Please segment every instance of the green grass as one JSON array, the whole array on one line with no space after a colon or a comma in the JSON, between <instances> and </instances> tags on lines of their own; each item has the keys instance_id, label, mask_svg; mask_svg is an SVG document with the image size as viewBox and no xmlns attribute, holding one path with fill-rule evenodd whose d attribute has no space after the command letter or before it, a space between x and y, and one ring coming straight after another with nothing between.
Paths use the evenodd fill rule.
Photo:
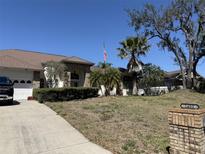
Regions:
<instances>
[{"instance_id":1,"label":"green grass","mask_svg":"<svg viewBox=\"0 0 205 154\"><path fill-rule=\"evenodd\" d=\"M102 146L116 154L126 154L149 153L166 153L165 148L169 145L168 130L168 125L167 116L168 110L175 107L179 107L180 103L196 103L200 104L202 108L205 107L205 94L194 93L187 90L180 90L165 95L159 96L155 96L111 97L95 98L79 101L62 102L50 103L45 103L63 117L76 128L84 134L88 138L92 141Z\"/></svg>"}]
</instances>

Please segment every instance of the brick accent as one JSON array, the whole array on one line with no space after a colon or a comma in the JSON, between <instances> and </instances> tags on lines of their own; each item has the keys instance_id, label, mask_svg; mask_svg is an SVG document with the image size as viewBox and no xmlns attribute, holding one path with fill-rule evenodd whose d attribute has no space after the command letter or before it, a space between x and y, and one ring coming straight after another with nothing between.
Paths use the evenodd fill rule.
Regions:
<instances>
[{"instance_id":1,"label":"brick accent","mask_svg":"<svg viewBox=\"0 0 205 154\"><path fill-rule=\"evenodd\" d=\"M170 153L173 154L205 154L205 109L194 110L190 109L171 109L173 110L169 110L168 118L170 135L170 147L171 145Z\"/></svg>"}]
</instances>

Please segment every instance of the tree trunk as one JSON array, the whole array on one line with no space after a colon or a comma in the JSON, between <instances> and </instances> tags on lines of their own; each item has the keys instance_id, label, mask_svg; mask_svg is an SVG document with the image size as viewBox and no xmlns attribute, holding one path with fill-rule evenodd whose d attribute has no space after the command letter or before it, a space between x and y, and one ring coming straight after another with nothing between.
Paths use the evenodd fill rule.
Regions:
<instances>
[{"instance_id":1,"label":"tree trunk","mask_svg":"<svg viewBox=\"0 0 205 154\"><path fill-rule=\"evenodd\" d=\"M182 79L183 89L187 89L187 85L186 78L185 73L186 75L186 71L183 67L183 63L182 60L177 52L172 52L174 53L179 64L182 77ZM177 50L172 50L175 51Z\"/></svg>"},{"instance_id":2,"label":"tree trunk","mask_svg":"<svg viewBox=\"0 0 205 154\"><path fill-rule=\"evenodd\" d=\"M138 88L137 87L137 81L135 77L133 79L133 86L132 95L137 95Z\"/></svg>"},{"instance_id":3,"label":"tree trunk","mask_svg":"<svg viewBox=\"0 0 205 154\"><path fill-rule=\"evenodd\" d=\"M100 85L100 90L103 97L105 94L105 92L103 92L102 85Z\"/></svg>"},{"instance_id":4,"label":"tree trunk","mask_svg":"<svg viewBox=\"0 0 205 154\"><path fill-rule=\"evenodd\" d=\"M181 48L177 47L179 46L176 47L174 43L173 45L173 43L168 37L166 40L169 46L169 47L172 51L175 56L180 67L181 75L182 75L182 79L183 89L186 89L187 87L186 78L185 73L186 75L186 70L184 70L187 68L187 64L186 59L184 59L183 53ZM185 69L183 68L185 67ZM185 63L185 66L184 65Z\"/></svg>"},{"instance_id":5,"label":"tree trunk","mask_svg":"<svg viewBox=\"0 0 205 154\"><path fill-rule=\"evenodd\" d=\"M193 87L193 68L194 54L193 40L190 40L187 34L188 41L189 43L188 42L189 48L189 61L187 73L187 87L188 89L192 89Z\"/></svg>"},{"instance_id":6,"label":"tree trunk","mask_svg":"<svg viewBox=\"0 0 205 154\"><path fill-rule=\"evenodd\" d=\"M183 89L187 89L187 85L186 87L187 84L186 81L186 77L185 76L186 72L182 67L180 64L181 75L182 73L182 79Z\"/></svg>"},{"instance_id":7,"label":"tree trunk","mask_svg":"<svg viewBox=\"0 0 205 154\"><path fill-rule=\"evenodd\" d=\"M109 96L110 94L110 90L106 89L105 92L105 96Z\"/></svg>"},{"instance_id":8,"label":"tree trunk","mask_svg":"<svg viewBox=\"0 0 205 154\"><path fill-rule=\"evenodd\" d=\"M196 68L198 63L201 58L205 56L205 52L197 56L193 62L193 84L194 88L197 88L197 78L196 80L197 73Z\"/></svg>"},{"instance_id":9,"label":"tree trunk","mask_svg":"<svg viewBox=\"0 0 205 154\"><path fill-rule=\"evenodd\" d=\"M192 89L193 87L193 77L192 73L193 75L192 71L188 71L187 82L187 87L188 89Z\"/></svg>"},{"instance_id":10,"label":"tree trunk","mask_svg":"<svg viewBox=\"0 0 205 154\"><path fill-rule=\"evenodd\" d=\"M182 76L183 80L182 78L183 89L187 89L186 83L187 85L186 80L186 78L184 73L183 71Z\"/></svg>"}]
</instances>

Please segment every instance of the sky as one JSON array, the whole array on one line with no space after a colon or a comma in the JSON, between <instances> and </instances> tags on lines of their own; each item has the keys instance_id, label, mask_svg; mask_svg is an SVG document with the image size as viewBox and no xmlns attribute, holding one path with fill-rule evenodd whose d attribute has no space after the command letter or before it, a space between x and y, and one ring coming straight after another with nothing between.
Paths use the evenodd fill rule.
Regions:
<instances>
[{"instance_id":1,"label":"sky","mask_svg":"<svg viewBox=\"0 0 205 154\"><path fill-rule=\"evenodd\" d=\"M118 52L117 49L120 45L119 42L130 36L135 36L136 34L133 28L129 26L129 18L125 10L128 9L141 9L146 2L154 3L153 4L158 6L162 5L166 5L171 1L167 0L0 0L0 49L19 49L44 52L69 56L77 56L86 59L95 63L102 62L103 60L103 44L104 42L108 57L107 62L112 63L114 67L126 67L127 63L127 60L122 60L117 56ZM166 71L170 71L179 70L178 66L174 64L174 54L163 51L156 46L157 41L150 41L151 48L149 52L146 56L139 58L145 63L152 63L159 66ZM202 60L198 69L201 74L205 75L205 70L204 72L205 65Z\"/></svg>"}]
</instances>

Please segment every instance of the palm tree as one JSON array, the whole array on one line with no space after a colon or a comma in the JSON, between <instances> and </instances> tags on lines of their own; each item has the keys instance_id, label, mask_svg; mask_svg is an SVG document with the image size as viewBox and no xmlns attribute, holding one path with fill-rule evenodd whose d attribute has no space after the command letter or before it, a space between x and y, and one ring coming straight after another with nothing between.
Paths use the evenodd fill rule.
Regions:
<instances>
[{"instance_id":1,"label":"palm tree","mask_svg":"<svg viewBox=\"0 0 205 154\"><path fill-rule=\"evenodd\" d=\"M149 46L146 38L142 37L130 37L125 40L121 42L120 43L122 47L117 49L119 50L119 52L118 56L122 59L127 58L129 59L129 61L127 65L127 70L128 68L129 73L131 73L133 77L133 87L132 94L135 95L137 94L137 89L138 91L137 85L137 81L142 71L142 63L139 59L140 54L141 55L145 55L148 50L149 50L150 46Z\"/></svg>"},{"instance_id":2,"label":"palm tree","mask_svg":"<svg viewBox=\"0 0 205 154\"><path fill-rule=\"evenodd\" d=\"M45 63L42 63L43 68L44 66L45 71L45 75L47 79L48 85L51 88L57 87L58 85L58 79L60 79L64 76L66 67L65 64L64 64L60 62L49 61Z\"/></svg>"},{"instance_id":3,"label":"palm tree","mask_svg":"<svg viewBox=\"0 0 205 154\"><path fill-rule=\"evenodd\" d=\"M106 95L110 95L111 90L112 90L115 86L117 90L120 86L121 78L121 74L119 70L115 68L109 67L111 68L108 68L105 72L103 80L104 80L104 84L106 88Z\"/></svg>"},{"instance_id":4,"label":"palm tree","mask_svg":"<svg viewBox=\"0 0 205 154\"><path fill-rule=\"evenodd\" d=\"M92 86L96 86L100 88L102 92L101 85L104 85L105 89L105 96L110 95L110 91L115 87L118 88L120 84L121 79L121 75L118 69L111 67L111 64L105 63L99 63L98 67L94 70L91 73L90 78L91 84Z\"/></svg>"}]
</instances>

